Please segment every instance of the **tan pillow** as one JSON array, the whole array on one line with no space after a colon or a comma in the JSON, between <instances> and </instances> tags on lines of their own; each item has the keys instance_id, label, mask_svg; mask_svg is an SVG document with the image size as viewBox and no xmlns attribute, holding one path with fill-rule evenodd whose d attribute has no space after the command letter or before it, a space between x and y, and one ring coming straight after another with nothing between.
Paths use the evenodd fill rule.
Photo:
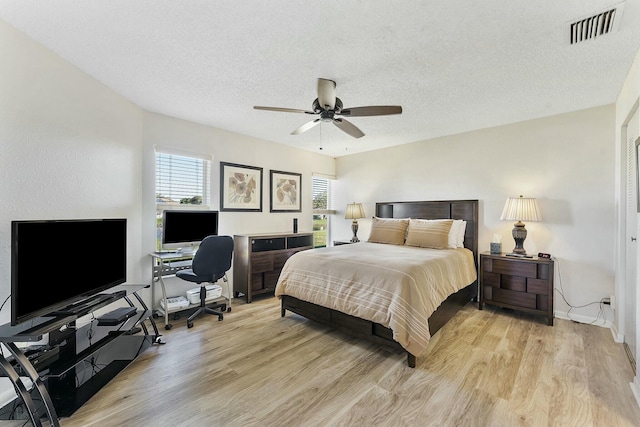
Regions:
<instances>
[{"instance_id":1,"label":"tan pillow","mask_svg":"<svg viewBox=\"0 0 640 427\"><path fill-rule=\"evenodd\" d=\"M448 236L454 220L422 220L410 219L407 234L406 245L437 249L444 249L448 248Z\"/></svg>"},{"instance_id":2,"label":"tan pillow","mask_svg":"<svg viewBox=\"0 0 640 427\"><path fill-rule=\"evenodd\" d=\"M400 245L404 244L406 230L409 223L409 219L390 219L373 217L370 235L368 241L375 243L383 243Z\"/></svg>"}]
</instances>

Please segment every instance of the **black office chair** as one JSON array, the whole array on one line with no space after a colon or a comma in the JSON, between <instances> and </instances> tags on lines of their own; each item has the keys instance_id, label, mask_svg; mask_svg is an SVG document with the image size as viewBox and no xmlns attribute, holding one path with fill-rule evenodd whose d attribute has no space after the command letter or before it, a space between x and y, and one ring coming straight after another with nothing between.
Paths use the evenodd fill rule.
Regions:
<instances>
[{"instance_id":1,"label":"black office chair","mask_svg":"<svg viewBox=\"0 0 640 427\"><path fill-rule=\"evenodd\" d=\"M192 262L192 268L178 271L176 276L184 280L200 284L200 305L198 309L188 317L187 322L188 329L193 327L193 319L203 312L218 315L218 321L224 320L222 311L230 311L231 307L224 304L216 304L216 308L221 308L221 311L214 310L214 308L206 306L206 283L215 283L222 278L227 285L228 296L226 300L230 302L230 297L228 281L226 275L231 266L234 244L232 237L212 235L203 239L198 249Z\"/></svg>"}]
</instances>

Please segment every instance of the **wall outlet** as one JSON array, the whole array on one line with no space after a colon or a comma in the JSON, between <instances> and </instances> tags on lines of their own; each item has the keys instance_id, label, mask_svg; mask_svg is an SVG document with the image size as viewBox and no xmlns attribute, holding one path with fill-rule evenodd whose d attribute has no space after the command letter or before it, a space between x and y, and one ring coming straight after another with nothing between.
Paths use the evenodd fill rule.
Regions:
<instances>
[{"instance_id":1,"label":"wall outlet","mask_svg":"<svg viewBox=\"0 0 640 427\"><path fill-rule=\"evenodd\" d=\"M610 295L609 300L610 298L610 304L613 309L615 309L615 295L611 294L613 295Z\"/></svg>"}]
</instances>

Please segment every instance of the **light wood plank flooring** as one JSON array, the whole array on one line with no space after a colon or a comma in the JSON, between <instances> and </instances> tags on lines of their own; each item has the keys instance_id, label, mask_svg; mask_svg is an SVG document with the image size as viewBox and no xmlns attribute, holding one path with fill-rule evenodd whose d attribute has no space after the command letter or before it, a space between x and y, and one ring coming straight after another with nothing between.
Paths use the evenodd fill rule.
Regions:
<instances>
[{"instance_id":1,"label":"light wood plank flooring","mask_svg":"<svg viewBox=\"0 0 640 427\"><path fill-rule=\"evenodd\" d=\"M278 299L269 296L248 304L234 303L232 312L220 323L215 316L197 318L193 329L187 329L184 319L174 322L173 330L163 331L166 344L150 348L71 417L60 420L64 426L441 426L640 426L640 411L633 398L629 385L633 375L621 345L614 342L608 329L556 319L554 327L546 326L544 319L488 307L481 312L471 302L433 338L426 354L419 358L416 369L407 368L405 354L380 349L323 327L291 313L281 319Z\"/></svg>"}]
</instances>

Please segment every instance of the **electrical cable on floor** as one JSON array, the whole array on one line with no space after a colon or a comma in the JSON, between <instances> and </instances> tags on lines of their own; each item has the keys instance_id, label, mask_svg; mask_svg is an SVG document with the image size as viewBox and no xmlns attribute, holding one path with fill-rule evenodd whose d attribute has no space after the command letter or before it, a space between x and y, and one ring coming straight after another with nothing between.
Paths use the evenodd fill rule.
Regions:
<instances>
[{"instance_id":1,"label":"electrical cable on floor","mask_svg":"<svg viewBox=\"0 0 640 427\"><path fill-rule=\"evenodd\" d=\"M585 307L597 304L599 304L600 308L596 316L595 320L587 324L596 324L602 315L602 325L606 325L606 313L604 309L604 304L607 298L603 298L599 301L592 302L581 305L574 305L570 304L564 294L562 279L560 268L560 263L557 258L553 258L553 259L557 265L558 276L558 280L560 289L556 288L555 287L555 291L559 293L567 306L569 306L569 310L567 312L567 316L570 321L578 322L571 318L570 315L572 309L584 308Z\"/></svg>"}]
</instances>

